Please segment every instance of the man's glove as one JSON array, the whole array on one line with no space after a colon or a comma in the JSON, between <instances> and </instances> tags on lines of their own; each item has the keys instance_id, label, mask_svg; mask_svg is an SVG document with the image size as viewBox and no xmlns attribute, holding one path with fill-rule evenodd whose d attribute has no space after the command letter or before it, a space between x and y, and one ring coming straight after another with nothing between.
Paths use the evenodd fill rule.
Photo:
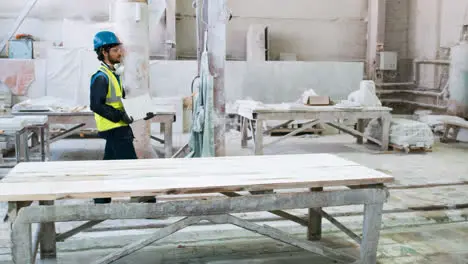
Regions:
<instances>
[{"instance_id":1,"label":"man's glove","mask_svg":"<svg viewBox=\"0 0 468 264\"><path fill-rule=\"evenodd\" d=\"M150 112L149 111L146 115L146 117L144 119L145 121L150 119L154 117L155 116L154 113Z\"/></svg>"},{"instance_id":2,"label":"man's glove","mask_svg":"<svg viewBox=\"0 0 468 264\"><path fill-rule=\"evenodd\" d=\"M134 122L134 121L133 117L129 117L126 112L123 112L122 119L122 121L126 123L126 124L130 124Z\"/></svg>"}]
</instances>

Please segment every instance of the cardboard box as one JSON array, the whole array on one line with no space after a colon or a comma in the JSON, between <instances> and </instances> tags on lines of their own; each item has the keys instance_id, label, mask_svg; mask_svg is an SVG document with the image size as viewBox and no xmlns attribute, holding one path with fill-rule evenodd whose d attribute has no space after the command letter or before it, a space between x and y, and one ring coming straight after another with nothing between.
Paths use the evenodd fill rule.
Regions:
<instances>
[{"instance_id":1,"label":"cardboard box","mask_svg":"<svg viewBox=\"0 0 468 264\"><path fill-rule=\"evenodd\" d=\"M317 106L324 105L330 105L331 103L330 97L326 96L309 96L307 101L307 105Z\"/></svg>"}]
</instances>

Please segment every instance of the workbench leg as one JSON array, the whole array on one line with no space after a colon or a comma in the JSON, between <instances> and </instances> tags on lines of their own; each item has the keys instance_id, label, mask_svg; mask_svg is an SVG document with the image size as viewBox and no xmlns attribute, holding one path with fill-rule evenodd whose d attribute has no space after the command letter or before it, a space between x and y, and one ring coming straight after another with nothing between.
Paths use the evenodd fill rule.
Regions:
<instances>
[{"instance_id":1,"label":"workbench leg","mask_svg":"<svg viewBox=\"0 0 468 264\"><path fill-rule=\"evenodd\" d=\"M391 116L390 115L382 117L382 138L381 142L382 142L381 150L383 151L387 151L389 147L390 131L391 120Z\"/></svg>"},{"instance_id":2,"label":"workbench leg","mask_svg":"<svg viewBox=\"0 0 468 264\"><path fill-rule=\"evenodd\" d=\"M173 135L172 122L173 121L164 123L164 142L165 154L165 158L171 158L173 154Z\"/></svg>"},{"instance_id":3,"label":"workbench leg","mask_svg":"<svg viewBox=\"0 0 468 264\"><path fill-rule=\"evenodd\" d=\"M46 127L42 126L39 128L40 138L40 143L41 161L44 162L46 161L46 157L45 142L45 128Z\"/></svg>"},{"instance_id":4,"label":"workbench leg","mask_svg":"<svg viewBox=\"0 0 468 264\"><path fill-rule=\"evenodd\" d=\"M357 122L357 128L356 130L362 133L364 133L365 127L365 120L363 119L358 119ZM363 137L361 136L357 136L357 144L363 144Z\"/></svg>"},{"instance_id":5,"label":"workbench leg","mask_svg":"<svg viewBox=\"0 0 468 264\"><path fill-rule=\"evenodd\" d=\"M360 249L360 256L362 264L375 264L377 260L377 251L380 233L382 219L383 203L379 203L377 204L366 204L364 208L364 221L363 228L362 241Z\"/></svg>"},{"instance_id":6,"label":"workbench leg","mask_svg":"<svg viewBox=\"0 0 468 264\"><path fill-rule=\"evenodd\" d=\"M255 146L255 155L263 155L263 120L259 120L256 120L256 128L254 134L255 132L255 142L254 140Z\"/></svg>"},{"instance_id":7,"label":"workbench leg","mask_svg":"<svg viewBox=\"0 0 468 264\"><path fill-rule=\"evenodd\" d=\"M16 163L20 163L21 161L21 132L17 131L15 134L15 153Z\"/></svg>"},{"instance_id":8,"label":"workbench leg","mask_svg":"<svg viewBox=\"0 0 468 264\"><path fill-rule=\"evenodd\" d=\"M461 130L461 127L453 127L453 132L454 130L453 137L453 141L456 142L457 142L458 135L460 130Z\"/></svg>"},{"instance_id":9,"label":"workbench leg","mask_svg":"<svg viewBox=\"0 0 468 264\"><path fill-rule=\"evenodd\" d=\"M12 253L13 263L18 264L29 264L33 263L32 244L32 231L31 224L19 223L15 222L13 225L11 234L12 248Z\"/></svg>"},{"instance_id":10,"label":"workbench leg","mask_svg":"<svg viewBox=\"0 0 468 264\"><path fill-rule=\"evenodd\" d=\"M43 259L56 259L57 254L56 253L56 232L55 225L54 221L49 223L41 223L40 242L40 258ZM54 201L41 201L38 203L42 206L52 206L54 205Z\"/></svg>"},{"instance_id":11,"label":"workbench leg","mask_svg":"<svg viewBox=\"0 0 468 264\"><path fill-rule=\"evenodd\" d=\"M449 141L449 134L451 127L450 125L446 124L445 123L444 132L443 136L442 136L440 141L443 143L448 143Z\"/></svg>"},{"instance_id":12,"label":"workbench leg","mask_svg":"<svg viewBox=\"0 0 468 264\"><path fill-rule=\"evenodd\" d=\"M247 146L247 140L248 134L247 136L248 127L247 129L248 123L247 118L243 117L241 117L241 146L242 148L246 148Z\"/></svg>"},{"instance_id":13,"label":"workbench leg","mask_svg":"<svg viewBox=\"0 0 468 264\"><path fill-rule=\"evenodd\" d=\"M44 128L45 138L46 147L45 145L46 151L46 159L48 162L51 158L50 145L51 134L50 136L49 124L46 124Z\"/></svg>"},{"instance_id":14,"label":"workbench leg","mask_svg":"<svg viewBox=\"0 0 468 264\"><path fill-rule=\"evenodd\" d=\"M4 222L7 222L7 220L10 224L10 228L15 220L17 215L18 208L18 206L17 202L8 202L8 206L7 213L4 219Z\"/></svg>"},{"instance_id":15,"label":"workbench leg","mask_svg":"<svg viewBox=\"0 0 468 264\"><path fill-rule=\"evenodd\" d=\"M40 128L36 127L33 127L35 128L30 130L33 132L31 139L32 143L31 141L31 147L33 147L39 144L39 142Z\"/></svg>"},{"instance_id":16,"label":"workbench leg","mask_svg":"<svg viewBox=\"0 0 468 264\"><path fill-rule=\"evenodd\" d=\"M32 244L32 229L31 224L27 224L16 222L18 213L23 207L27 207L31 205L33 201L23 201L19 202L8 202L8 221L11 227L11 231L12 253L13 263L18 264L28 263L33 263Z\"/></svg>"},{"instance_id":17,"label":"workbench leg","mask_svg":"<svg viewBox=\"0 0 468 264\"><path fill-rule=\"evenodd\" d=\"M321 240L322 228L322 218L321 214L316 211L315 209L321 210L321 208L309 208L308 213L309 217L308 226L308 230L307 237L309 241L317 241ZM311 188L310 191L314 192L318 192L323 191L323 187L319 187L317 188Z\"/></svg>"},{"instance_id":18,"label":"workbench leg","mask_svg":"<svg viewBox=\"0 0 468 264\"><path fill-rule=\"evenodd\" d=\"M4 222L8 221L11 225L14 222L17 216L19 210L24 207L30 206L33 203L30 201L22 201L20 202L8 202L8 210L7 214L4 219Z\"/></svg>"},{"instance_id":19,"label":"workbench leg","mask_svg":"<svg viewBox=\"0 0 468 264\"><path fill-rule=\"evenodd\" d=\"M29 162L29 154L28 137L28 130L25 130L22 135L23 139L22 141L23 145L24 156L24 160L25 162Z\"/></svg>"}]
</instances>

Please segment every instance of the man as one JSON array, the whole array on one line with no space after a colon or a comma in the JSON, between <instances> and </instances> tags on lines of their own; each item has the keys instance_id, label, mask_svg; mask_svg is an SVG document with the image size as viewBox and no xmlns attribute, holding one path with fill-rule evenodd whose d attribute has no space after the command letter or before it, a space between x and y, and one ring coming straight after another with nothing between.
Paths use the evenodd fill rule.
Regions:
<instances>
[{"instance_id":1,"label":"man","mask_svg":"<svg viewBox=\"0 0 468 264\"><path fill-rule=\"evenodd\" d=\"M106 140L104 159L105 160L137 159L136 152L133 143L134 137L132 129L129 125L134 121L132 117L128 116L124 109L121 99L125 97L125 92L121 84L120 76L115 73L114 65L120 63L122 58L122 51L121 42L114 33L107 31L103 31L96 34L94 38L94 48L101 63L99 70L91 77L90 96L90 108L94 113L96 124L98 131L98 135ZM93 200L98 204L107 203L111 203L111 198L98 198ZM141 197L148 202L155 202L155 197ZM153 113L147 113L148 119L152 117Z\"/></svg>"}]
</instances>

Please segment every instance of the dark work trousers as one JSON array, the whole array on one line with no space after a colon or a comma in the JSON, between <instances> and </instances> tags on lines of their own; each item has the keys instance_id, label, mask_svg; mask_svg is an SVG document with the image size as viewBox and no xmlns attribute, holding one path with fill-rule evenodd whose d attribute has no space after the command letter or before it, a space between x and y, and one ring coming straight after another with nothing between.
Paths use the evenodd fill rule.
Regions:
<instances>
[{"instance_id":1,"label":"dark work trousers","mask_svg":"<svg viewBox=\"0 0 468 264\"><path fill-rule=\"evenodd\" d=\"M133 135L129 127L125 127L130 130L128 135L122 136L122 133L109 133L105 135L106 143L105 147L104 160L119 160L138 159L133 143ZM111 202L111 198L96 198L94 200L96 204L103 204ZM155 197L142 197L140 200L148 202L155 202Z\"/></svg>"},{"instance_id":2,"label":"dark work trousers","mask_svg":"<svg viewBox=\"0 0 468 264\"><path fill-rule=\"evenodd\" d=\"M104 160L121 160L134 159L138 159L133 143L133 138L111 138L106 139L105 151L104 156Z\"/></svg>"}]
</instances>

